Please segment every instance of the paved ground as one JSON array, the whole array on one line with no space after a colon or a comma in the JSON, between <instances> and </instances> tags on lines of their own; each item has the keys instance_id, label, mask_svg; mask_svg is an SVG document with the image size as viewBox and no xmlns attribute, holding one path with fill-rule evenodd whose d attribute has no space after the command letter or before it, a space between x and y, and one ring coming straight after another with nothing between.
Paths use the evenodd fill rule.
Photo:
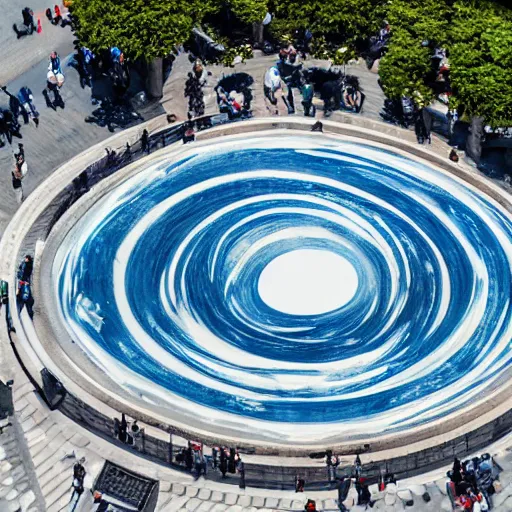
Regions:
<instances>
[{"instance_id":1,"label":"paved ground","mask_svg":"<svg viewBox=\"0 0 512 512\"><path fill-rule=\"evenodd\" d=\"M72 38L69 26L65 28L51 25L44 14L46 8L57 3L46 0L0 0L0 46L2 50L0 76L0 85L7 83L24 73L42 60L47 58L51 51L55 50L64 55L72 51ZM39 34L35 33L17 40L16 35L12 28L13 24L23 22L21 10L28 6L33 10L35 20L40 19L43 32ZM61 13L66 12L61 4Z\"/></svg>"},{"instance_id":2,"label":"paved ground","mask_svg":"<svg viewBox=\"0 0 512 512\"><path fill-rule=\"evenodd\" d=\"M265 56L256 50L254 59L247 61L232 68L217 66L212 66L207 69L213 74L209 77L205 92L206 114L212 114L218 112L216 102L216 95L213 89L219 80L223 77L233 73L246 72L254 78L252 110L255 116L266 116L270 114L265 103L263 92L263 82L265 73L268 68L276 63L276 56ZM187 105L183 98L183 85L191 68L187 55L182 54L176 60L171 74L165 84L162 104L169 113L174 113L180 119L186 119ZM366 99L363 110L364 115L373 119L380 120L379 113L384 101L384 95L377 82L378 76L368 70L363 60L346 67L346 72L358 76L361 80ZM305 67L317 66L328 67L329 62L308 58L304 63ZM300 101L300 94L295 92L297 115L302 115L303 110ZM285 115L285 104L279 101L280 114ZM317 112L317 117L321 117L321 112Z\"/></svg>"}]
</instances>

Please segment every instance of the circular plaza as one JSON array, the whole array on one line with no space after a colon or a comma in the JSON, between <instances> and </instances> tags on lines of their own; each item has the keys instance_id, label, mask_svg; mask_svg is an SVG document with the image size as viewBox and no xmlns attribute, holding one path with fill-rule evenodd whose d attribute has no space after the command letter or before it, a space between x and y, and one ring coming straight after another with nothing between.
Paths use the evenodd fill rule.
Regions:
<instances>
[{"instance_id":1,"label":"circular plaza","mask_svg":"<svg viewBox=\"0 0 512 512\"><path fill-rule=\"evenodd\" d=\"M504 414L509 392L506 381L510 363L510 246L512 231L508 200L497 188L426 151L389 136L332 122L324 123L324 133L312 132L307 121L276 122L265 119L217 127L200 133L193 145L177 142L121 167L94 185L45 226L47 237L37 256L35 287L37 302L34 331L25 330L27 346L72 393L89 396L137 419L206 443L226 443L264 453L305 455L332 447L341 452L424 449L457 439L461 429L475 432ZM34 211L33 221L9 249L14 262L32 228L45 216L45 205L59 200L55 174L40 188L52 194L31 196L22 207ZM63 189L83 172L83 162L59 177Z\"/></svg>"}]
</instances>

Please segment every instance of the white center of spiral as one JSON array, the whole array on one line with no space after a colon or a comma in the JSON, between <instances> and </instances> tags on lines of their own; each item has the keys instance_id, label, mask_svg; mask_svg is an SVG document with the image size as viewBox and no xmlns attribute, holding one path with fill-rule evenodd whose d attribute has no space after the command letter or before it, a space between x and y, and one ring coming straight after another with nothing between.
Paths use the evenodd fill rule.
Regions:
<instances>
[{"instance_id":1,"label":"white center of spiral","mask_svg":"<svg viewBox=\"0 0 512 512\"><path fill-rule=\"evenodd\" d=\"M337 254L330 251L311 249L302 249L288 252L279 256L273 260L263 269L258 282L258 291L261 298L269 307L284 313L295 315L316 315L332 311L348 303L355 295L358 285L358 277L355 269L349 261Z\"/></svg>"}]
</instances>

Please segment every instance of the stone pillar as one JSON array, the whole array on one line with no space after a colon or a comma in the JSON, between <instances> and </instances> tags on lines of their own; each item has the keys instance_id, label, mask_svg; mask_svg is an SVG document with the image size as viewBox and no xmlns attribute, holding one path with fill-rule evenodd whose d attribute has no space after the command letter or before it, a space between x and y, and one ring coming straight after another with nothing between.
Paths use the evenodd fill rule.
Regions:
<instances>
[{"instance_id":1,"label":"stone pillar","mask_svg":"<svg viewBox=\"0 0 512 512\"><path fill-rule=\"evenodd\" d=\"M482 141L484 133L484 117L476 116L471 119L471 123L470 130L466 144L466 154L471 158L478 164L480 161L482 149Z\"/></svg>"},{"instance_id":2,"label":"stone pillar","mask_svg":"<svg viewBox=\"0 0 512 512\"><path fill-rule=\"evenodd\" d=\"M147 82L147 86L148 94L153 98L157 99L163 97L163 59L158 57L149 62L147 67L148 71Z\"/></svg>"},{"instance_id":3,"label":"stone pillar","mask_svg":"<svg viewBox=\"0 0 512 512\"><path fill-rule=\"evenodd\" d=\"M262 45L263 43L264 27L263 23L260 23L254 22L252 27L253 37L254 42L258 44L258 45Z\"/></svg>"}]
</instances>

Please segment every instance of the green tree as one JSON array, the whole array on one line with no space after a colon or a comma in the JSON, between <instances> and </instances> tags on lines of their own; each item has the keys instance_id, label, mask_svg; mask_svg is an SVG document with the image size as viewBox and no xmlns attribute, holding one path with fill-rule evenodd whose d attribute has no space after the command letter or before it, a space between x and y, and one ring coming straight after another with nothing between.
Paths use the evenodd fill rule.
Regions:
<instances>
[{"instance_id":1,"label":"green tree","mask_svg":"<svg viewBox=\"0 0 512 512\"><path fill-rule=\"evenodd\" d=\"M426 84L425 80L432 68L431 63L432 50L425 46L427 42L431 45L445 46L449 43L451 8L445 0L393 0L388 4L386 16L392 28L392 35L387 53L381 60L379 67L379 73L382 85L387 96L395 99L404 95L411 96L415 93L425 103L429 103L434 95L432 89Z\"/></svg>"},{"instance_id":2,"label":"green tree","mask_svg":"<svg viewBox=\"0 0 512 512\"><path fill-rule=\"evenodd\" d=\"M482 117L488 123L494 126L512 126L512 11L493 2L482 0L460 0L454 4L454 14L451 32L452 42L450 49L450 74L453 91L452 107L463 106L467 118Z\"/></svg>"},{"instance_id":3,"label":"green tree","mask_svg":"<svg viewBox=\"0 0 512 512\"><path fill-rule=\"evenodd\" d=\"M379 74L383 89L387 97L397 100L403 96L420 96L425 103L429 103L433 95L431 88L425 84L425 78L431 69L430 52L429 48L422 45L410 32L402 28L393 29L392 43L385 57L381 59L379 67Z\"/></svg>"},{"instance_id":4,"label":"green tree","mask_svg":"<svg viewBox=\"0 0 512 512\"><path fill-rule=\"evenodd\" d=\"M117 46L133 59L143 58L149 61L157 57L162 57L173 51L174 47L186 41L190 35L191 29L198 24L207 16L215 12L219 8L213 0L175 0L171 1L153 0L73 0L72 12L76 20L75 30L80 41L95 51Z\"/></svg>"},{"instance_id":5,"label":"green tree","mask_svg":"<svg viewBox=\"0 0 512 512\"><path fill-rule=\"evenodd\" d=\"M275 11L276 16L271 25L272 32L279 38L291 36L295 30L308 28L314 35L317 47L321 47L325 45L333 47L334 51L341 46L347 46L352 49L360 46L361 42L366 40L378 31L384 17L386 0L338 0L322 1L280 0L276 2ZM317 43L323 41L324 45Z\"/></svg>"},{"instance_id":6,"label":"green tree","mask_svg":"<svg viewBox=\"0 0 512 512\"><path fill-rule=\"evenodd\" d=\"M228 5L235 16L242 22L247 24L251 24L255 23L260 24L263 20L267 12L267 0L229 0Z\"/></svg>"}]
</instances>

